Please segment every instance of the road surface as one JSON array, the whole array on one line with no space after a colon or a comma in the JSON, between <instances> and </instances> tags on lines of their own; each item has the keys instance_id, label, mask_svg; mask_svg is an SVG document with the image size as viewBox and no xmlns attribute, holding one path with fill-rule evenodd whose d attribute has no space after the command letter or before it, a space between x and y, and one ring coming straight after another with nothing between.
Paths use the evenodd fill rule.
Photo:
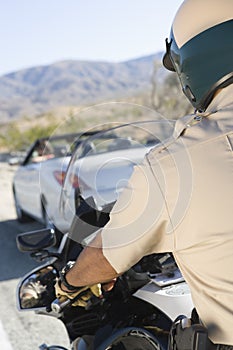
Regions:
<instances>
[{"instance_id":1,"label":"road surface","mask_svg":"<svg viewBox=\"0 0 233 350\"><path fill-rule=\"evenodd\" d=\"M34 222L20 225L17 221L13 203L13 199L11 187L13 175L16 168L2 162L0 165L0 251L0 344L0 350L37 350L38 346L44 343L49 345L56 344L67 347L69 347L69 342L63 324L58 320L45 316L33 314L35 312L21 312L17 310L16 301L16 291L20 278L34 267L39 266L39 264L33 261L28 253L22 253L17 250L16 243L16 237L18 233L35 230L41 228L40 224Z\"/></svg>"}]
</instances>

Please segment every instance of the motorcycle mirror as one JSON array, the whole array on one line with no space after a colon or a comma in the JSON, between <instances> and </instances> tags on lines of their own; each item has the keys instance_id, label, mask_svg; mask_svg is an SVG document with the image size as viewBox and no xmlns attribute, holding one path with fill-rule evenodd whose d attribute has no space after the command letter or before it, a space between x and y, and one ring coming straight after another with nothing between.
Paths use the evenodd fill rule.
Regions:
<instances>
[{"instance_id":1,"label":"motorcycle mirror","mask_svg":"<svg viewBox=\"0 0 233 350\"><path fill-rule=\"evenodd\" d=\"M56 243L56 237L54 229L48 228L50 229L45 229L28 232L17 235L16 239L17 247L21 252L34 252L42 250L46 248L54 246Z\"/></svg>"},{"instance_id":2,"label":"motorcycle mirror","mask_svg":"<svg viewBox=\"0 0 233 350\"><path fill-rule=\"evenodd\" d=\"M56 271L52 265L48 265L33 270L33 271L21 280L18 286L17 291L17 296L18 306L19 310L30 309L46 308L50 306L55 297L54 290L54 285L57 275Z\"/></svg>"}]
</instances>

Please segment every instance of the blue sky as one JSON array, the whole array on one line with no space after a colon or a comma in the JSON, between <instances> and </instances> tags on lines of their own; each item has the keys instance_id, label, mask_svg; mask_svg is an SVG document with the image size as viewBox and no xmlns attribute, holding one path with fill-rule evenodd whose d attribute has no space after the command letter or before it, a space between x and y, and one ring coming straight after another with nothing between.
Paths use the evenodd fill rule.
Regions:
<instances>
[{"instance_id":1,"label":"blue sky","mask_svg":"<svg viewBox=\"0 0 233 350\"><path fill-rule=\"evenodd\" d=\"M176 11L183 0L48 0L8 0L0 3L0 39L1 47L0 70L1 75L21 69L39 65L50 64L62 60L70 59L85 60L99 60L117 62L139 57L164 50L164 42L169 33L172 20Z\"/></svg>"}]
</instances>

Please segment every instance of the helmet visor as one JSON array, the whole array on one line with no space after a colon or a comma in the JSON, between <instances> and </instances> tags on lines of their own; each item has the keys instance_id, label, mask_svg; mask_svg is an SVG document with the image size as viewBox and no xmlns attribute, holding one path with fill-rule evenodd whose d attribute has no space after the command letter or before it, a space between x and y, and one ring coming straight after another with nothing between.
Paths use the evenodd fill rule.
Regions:
<instances>
[{"instance_id":1,"label":"helmet visor","mask_svg":"<svg viewBox=\"0 0 233 350\"><path fill-rule=\"evenodd\" d=\"M175 69L171 58L170 51L172 40L172 38L170 42L169 43L167 37L165 41L166 43L166 51L163 57L163 60L162 61L165 68L171 71L175 72Z\"/></svg>"}]
</instances>

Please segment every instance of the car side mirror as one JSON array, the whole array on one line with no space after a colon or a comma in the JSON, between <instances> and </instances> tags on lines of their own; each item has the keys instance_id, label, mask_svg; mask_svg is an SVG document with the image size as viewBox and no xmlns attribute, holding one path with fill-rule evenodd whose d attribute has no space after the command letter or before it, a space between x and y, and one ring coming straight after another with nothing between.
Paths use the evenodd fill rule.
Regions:
<instances>
[{"instance_id":1,"label":"car side mirror","mask_svg":"<svg viewBox=\"0 0 233 350\"><path fill-rule=\"evenodd\" d=\"M17 235L16 240L18 250L22 252L33 252L40 251L49 247L55 246L56 242L56 235L54 229L48 228L50 229L45 229L28 232Z\"/></svg>"}]
</instances>

